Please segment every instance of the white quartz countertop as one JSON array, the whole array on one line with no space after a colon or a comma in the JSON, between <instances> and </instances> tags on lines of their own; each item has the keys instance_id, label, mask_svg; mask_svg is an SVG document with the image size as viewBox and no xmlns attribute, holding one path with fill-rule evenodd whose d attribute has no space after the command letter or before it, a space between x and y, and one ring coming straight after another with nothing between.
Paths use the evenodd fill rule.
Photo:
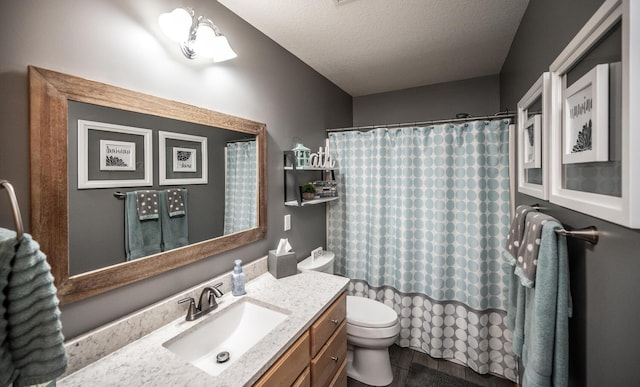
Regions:
<instances>
[{"instance_id":1,"label":"white quartz countertop","mask_svg":"<svg viewBox=\"0 0 640 387\"><path fill-rule=\"evenodd\" d=\"M187 321L182 317L164 326L58 381L57 386L238 386L251 385L309 328L311 324L347 287L349 279L318 272L306 272L276 280L271 274L266 273L247 283L245 296L237 297L227 294L218 300L219 308L207 315L194 321ZM234 303L244 298L250 298L291 312L286 319L218 376L212 376L185 361L163 346L165 342L196 325L215 316Z\"/></svg>"}]
</instances>

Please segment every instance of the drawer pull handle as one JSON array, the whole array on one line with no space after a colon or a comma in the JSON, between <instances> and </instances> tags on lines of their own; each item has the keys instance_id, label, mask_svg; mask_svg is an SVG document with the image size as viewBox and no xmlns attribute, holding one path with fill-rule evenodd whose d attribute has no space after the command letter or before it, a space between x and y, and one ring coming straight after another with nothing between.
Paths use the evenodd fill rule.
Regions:
<instances>
[{"instance_id":1,"label":"drawer pull handle","mask_svg":"<svg viewBox=\"0 0 640 387\"><path fill-rule=\"evenodd\" d=\"M339 321L338 319L331 319L333 320L329 320L336 325L338 325Z\"/></svg>"},{"instance_id":2,"label":"drawer pull handle","mask_svg":"<svg viewBox=\"0 0 640 387\"><path fill-rule=\"evenodd\" d=\"M331 356L331 360L335 361L337 363L339 361L339 357L337 356Z\"/></svg>"}]
</instances>

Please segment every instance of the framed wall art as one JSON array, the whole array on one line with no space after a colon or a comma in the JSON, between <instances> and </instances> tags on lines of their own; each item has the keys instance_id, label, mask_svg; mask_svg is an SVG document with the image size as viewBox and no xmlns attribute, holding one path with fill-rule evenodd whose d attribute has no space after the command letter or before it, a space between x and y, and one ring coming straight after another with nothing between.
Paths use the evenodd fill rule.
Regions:
<instances>
[{"instance_id":1,"label":"framed wall art","mask_svg":"<svg viewBox=\"0 0 640 387\"><path fill-rule=\"evenodd\" d=\"M563 163L578 163L602 161L608 161L609 107L608 103L609 89L609 64L599 64L564 90L563 107L564 118L563 123ZM567 82L566 74L563 78L563 85Z\"/></svg>"},{"instance_id":2,"label":"framed wall art","mask_svg":"<svg viewBox=\"0 0 640 387\"><path fill-rule=\"evenodd\" d=\"M208 184L208 175L207 138L193 135L160 131L158 132L159 144L159 185Z\"/></svg>"},{"instance_id":3,"label":"framed wall art","mask_svg":"<svg viewBox=\"0 0 640 387\"><path fill-rule=\"evenodd\" d=\"M558 205L630 228L640 228L640 174L637 167L640 163L640 131L636 130L640 124L640 110L636 108L640 97L640 19L631 15L639 15L640 4L632 0L605 0L602 5L565 48L550 66L552 95L552 131L550 162L551 163L549 201Z\"/></svg>"},{"instance_id":4,"label":"framed wall art","mask_svg":"<svg viewBox=\"0 0 640 387\"><path fill-rule=\"evenodd\" d=\"M153 167L152 130L87 120L78 120L78 153L78 189L91 189L100 188L149 186L153 185Z\"/></svg>"},{"instance_id":5,"label":"framed wall art","mask_svg":"<svg viewBox=\"0 0 640 387\"><path fill-rule=\"evenodd\" d=\"M535 114L526 121L522 135L523 146L524 166L525 169L536 168L541 168L541 114Z\"/></svg>"},{"instance_id":6,"label":"framed wall art","mask_svg":"<svg viewBox=\"0 0 640 387\"><path fill-rule=\"evenodd\" d=\"M133 171L136 169L136 146L135 142L129 142L110 140L100 140L100 171L110 170Z\"/></svg>"},{"instance_id":7,"label":"framed wall art","mask_svg":"<svg viewBox=\"0 0 640 387\"><path fill-rule=\"evenodd\" d=\"M545 71L530 88L517 104L518 169L518 191L525 194L544 200L548 200L548 155L550 108L550 74Z\"/></svg>"},{"instance_id":8,"label":"framed wall art","mask_svg":"<svg viewBox=\"0 0 640 387\"><path fill-rule=\"evenodd\" d=\"M197 172L197 154L196 149L191 148L173 147L173 172Z\"/></svg>"}]
</instances>

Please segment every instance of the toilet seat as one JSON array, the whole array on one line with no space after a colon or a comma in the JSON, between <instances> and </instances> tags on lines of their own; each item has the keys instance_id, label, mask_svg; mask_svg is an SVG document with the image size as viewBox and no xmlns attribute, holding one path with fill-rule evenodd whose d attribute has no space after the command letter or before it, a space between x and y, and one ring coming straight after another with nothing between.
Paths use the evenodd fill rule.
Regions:
<instances>
[{"instance_id":1,"label":"toilet seat","mask_svg":"<svg viewBox=\"0 0 640 387\"><path fill-rule=\"evenodd\" d=\"M347 323L355 327L370 328L393 328L399 321L398 316L392 308L380 302L368 298L353 296L347 296L347 311L346 315Z\"/></svg>"},{"instance_id":2,"label":"toilet seat","mask_svg":"<svg viewBox=\"0 0 640 387\"><path fill-rule=\"evenodd\" d=\"M389 327L379 328L368 328L350 324L347 321L346 328L348 339L348 342L351 337L356 337L366 339L382 339L395 338L399 333L401 328L399 322Z\"/></svg>"}]
</instances>

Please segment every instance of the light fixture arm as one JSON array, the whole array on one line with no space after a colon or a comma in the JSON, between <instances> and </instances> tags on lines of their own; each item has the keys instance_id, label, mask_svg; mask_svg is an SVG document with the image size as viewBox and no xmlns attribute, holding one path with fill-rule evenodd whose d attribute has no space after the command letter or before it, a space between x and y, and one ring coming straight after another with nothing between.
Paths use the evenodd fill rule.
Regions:
<instances>
[{"instance_id":1,"label":"light fixture arm","mask_svg":"<svg viewBox=\"0 0 640 387\"><path fill-rule=\"evenodd\" d=\"M195 38L196 40L197 31L199 23L203 16L195 17L195 11L190 8L184 8L190 13L192 20L192 24L189 32L188 39L184 42L180 42L180 47L183 53L186 57L190 59L194 59L196 55L194 48Z\"/></svg>"}]
</instances>

